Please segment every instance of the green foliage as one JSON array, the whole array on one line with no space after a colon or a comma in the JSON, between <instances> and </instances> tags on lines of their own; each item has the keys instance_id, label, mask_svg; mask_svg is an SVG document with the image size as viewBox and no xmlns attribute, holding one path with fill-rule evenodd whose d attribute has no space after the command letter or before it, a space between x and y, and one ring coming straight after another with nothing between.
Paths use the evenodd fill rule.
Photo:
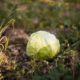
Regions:
<instances>
[{"instance_id":1,"label":"green foliage","mask_svg":"<svg viewBox=\"0 0 80 80\"><path fill-rule=\"evenodd\" d=\"M64 1L72 3L80 3L80 0L64 0Z\"/></svg>"},{"instance_id":2,"label":"green foliage","mask_svg":"<svg viewBox=\"0 0 80 80\"><path fill-rule=\"evenodd\" d=\"M50 5L49 3L38 1L40 0L35 1L31 0L23 0L19 1L19 0L17 1L15 0L15 2L6 0L6 2L3 2L7 5L1 4L4 6L3 10L2 8L0 12L1 17L0 20L1 20L0 22L8 16L9 20L10 18L14 18L17 22L16 21L17 25L17 26L26 28L26 30L32 32L36 30L48 28L53 28L59 26L59 24L62 24L72 27L72 25L76 25L76 23L79 27L80 25L80 16L79 18L80 11L78 6L77 8L77 4L74 5L73 3L73 7L70 3L62 2L51 2L54 4ZM14 10L13 8L16 6L16 7ZM8 15L10 14L12 13L12 15ZM6 13L4 16L5 11ZM76 1L78 0L74 0Z\"/></svg>"}]
</instances>

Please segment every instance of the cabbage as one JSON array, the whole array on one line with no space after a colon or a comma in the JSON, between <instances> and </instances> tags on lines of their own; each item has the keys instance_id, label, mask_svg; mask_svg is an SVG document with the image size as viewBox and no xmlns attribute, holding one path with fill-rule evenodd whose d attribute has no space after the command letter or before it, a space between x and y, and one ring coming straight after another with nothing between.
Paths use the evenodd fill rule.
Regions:
<instances>
[{"instance_id":1,"label":"cabbage","mask_svg":"<svg viewBox=\"0 0 80 80\"><path fill-rule=\"evenodd\" d=\"M59 53L60 49L60 45L59 41L56 37L55 35L45 31L38 31L36 32L31 34L31 35L27 44L27 55L33 58L38 59L45 60L52 59Z\"/></svg>"}]
</instances>

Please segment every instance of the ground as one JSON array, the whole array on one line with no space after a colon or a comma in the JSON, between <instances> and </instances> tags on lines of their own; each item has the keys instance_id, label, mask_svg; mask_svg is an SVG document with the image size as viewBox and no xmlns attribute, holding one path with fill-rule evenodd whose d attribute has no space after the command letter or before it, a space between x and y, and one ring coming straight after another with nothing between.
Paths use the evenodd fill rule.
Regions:
<instances>
[{"instance_id":1,"label":"ground","mask_svg":"<svg viewBox=\"0 0 80 80\"><path fill-rule=\"evenodd\" d=\"M79 80L79 76L80 70L79 68L80 64L79 51L80 51L79 47L80 41L76 41L70 42L71 40L71 39L75 37L76 36L72 34L76 31L77 31L77 35L76 39L78 37L79 39L79 36L78 36L80 33L78 30L74 29L67 28L63 29L64 28L59 29L55 29L55 31L51 29L52 30L47 30L52 33L56 33L56 35L60 40L64 38L68 39L68 38L67 37L71 35L74 37L71 38L70 39L69 37L70 41L68 40L69 41L68 43L66 39L64 43L64 40L62 40L61 45L62 48L60 53L52 60L48 61L39 61L39 60L37 61L33 60L29 57L27 56L26 47L29 35L29 33L25 32L25 30L17 28L10 28L4 32L3 36L5 36L10 38L9 40L9 44L6 50L2 50L0 54L0 80L27 80L25 79L30 80ZM61 36L57 35L60 34ZM76 77L77 75L77 79ZM69 33L66 33L67 32ZM62 35L63 34L65 35Z\"/></svg>"}]
</instances>

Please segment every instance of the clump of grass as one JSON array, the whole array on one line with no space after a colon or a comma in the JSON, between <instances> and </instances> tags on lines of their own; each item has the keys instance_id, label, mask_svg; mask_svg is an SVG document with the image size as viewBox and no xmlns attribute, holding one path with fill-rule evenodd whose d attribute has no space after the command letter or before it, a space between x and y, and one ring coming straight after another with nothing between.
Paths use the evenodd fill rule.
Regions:
<instances>
[{"instance_id":1,"label":"clump of grass","mask_svg":"<svg viewBox=\"0 0 80 80\"><path fill-rule=\"evenodd\" d=\"M11 24L13 26L15 21L16 20L12 19L11 20L7 22L8 23L3 26L2 24L0 27L0 51L6 50L8 46L9 40L9 38L5 36L2 36L3 34L10 26ZM3 45L4 44L6 45Z\"/></svg>"}]
</instances>

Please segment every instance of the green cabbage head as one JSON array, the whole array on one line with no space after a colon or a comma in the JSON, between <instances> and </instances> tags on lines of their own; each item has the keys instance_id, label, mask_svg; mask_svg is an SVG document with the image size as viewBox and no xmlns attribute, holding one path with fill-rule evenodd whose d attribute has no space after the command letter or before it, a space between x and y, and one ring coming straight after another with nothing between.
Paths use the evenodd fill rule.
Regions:
<instances>
[{"instance_id":1,"label":"green cabbage head","mask_svg":"<svg viewBox=\"0 0 80 80\"><path fill-rule=\"evenodd\" d=\"M55 35L45 31L38 31L36 32L31 34L31 35L27 44L27 50L26 48L27 52L27 55L33 58L43 60L47 60L52 59L59 53L60 49L60 45L59 41L56 37Z\"/></svg>"}]
</instances>

